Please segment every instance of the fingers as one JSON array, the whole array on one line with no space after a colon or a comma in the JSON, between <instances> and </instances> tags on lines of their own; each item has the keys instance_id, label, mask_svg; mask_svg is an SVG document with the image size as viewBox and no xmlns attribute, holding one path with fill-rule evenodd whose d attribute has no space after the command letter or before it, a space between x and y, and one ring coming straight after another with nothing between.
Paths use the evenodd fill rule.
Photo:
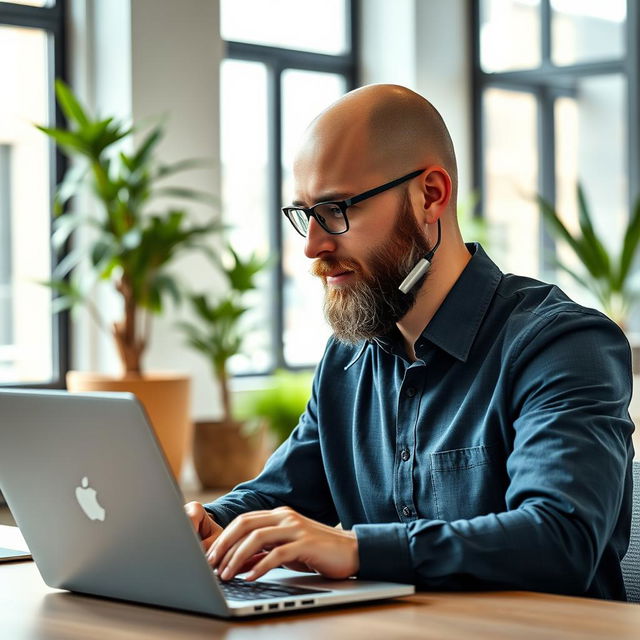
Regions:
<instances>
[{"instance_id":1,"label":"fingers","mask_svg":"<svg viewBox=\"0 0 640 640\"><path fill-rule=\"evenodd\" d=\"M214 521L199 502L192 502L185 504L184 509L196 531L202 540L202 547L206 552L224 529Z\"/></svg>"},{"instance_id":2,"label":"fingers","mask_svg":"<svg viewBox=\"0 0 640 640\"><path fill-rule=\"evenodd\" d=\"M244 514L235 519L222 533L211 548L207 557L208 562L213 566L218 566L231 547L254 530L276 525L282 522L283 518L283 512L275 510L271 511L257 511ZM256 551L260 550L260 548L253 550Z\"/></svg>"},{"instance_id":3,"label":"fingers","mask_svg":"<svg viewBox=\"0 0 640 640\"><path fill-rule=\"evenodd\" d=\"M249 571L270 552L264 551L255 554L240 567L238 573L244 573Z\"/></svg>"},{"instance_id":4,"label":"fingers","mask_svg":"<svg viewBox=\"0 0 640 640\"><path fill-rule=\"evenodd\" d=\"M270 570L285 564L295 562L301 553L302 547L302 543L297 541L277 547L265 555L266 556L255 564L255 565L245 577L246 580L254 580L260 577Z\"/></svg>"},{"instance_id":5,"label":"fingers","mask_svg":"<svg viewBox=\"0 0 640 640\"><path fill-rule=\"evenodd\" d=\"M200 534L200 526L204 516L205 512L204 507L199 503L194 501L188 503L184 505L185 512L190 519L196 531Z\"/></svg>"},{"instance_id":6,"label":"fingers","mask_svg":"<svg viewBox=\"0 0 640 640\"><path fill-rule=\"evenodd\" d=\"M289 542L297 538L297 532L295 528L281 525L261 528L252 532L231 546L218 565L218 573L223 580L230 579L238 573L249 558L266 548Z\"/></svg>"}]
</instances>

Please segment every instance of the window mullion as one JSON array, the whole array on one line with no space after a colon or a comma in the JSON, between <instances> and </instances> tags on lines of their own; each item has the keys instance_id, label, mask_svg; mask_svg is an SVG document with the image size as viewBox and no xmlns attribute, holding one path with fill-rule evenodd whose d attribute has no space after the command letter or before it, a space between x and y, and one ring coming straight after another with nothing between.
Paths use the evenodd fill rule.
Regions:
<instances>
[{"instance_id":1,"label":"window mullion","mask_svg":"<svg viewBox=\"0 0 640 640\"><path fill-rule=\"evenodd\" d=\"M627 150L629 183L628 188L630 206L632 206L640 195L640 123L637 118L640 111L640 64L638 58L640 54L640 7L636 1L627 1L627 23L626 27L627 37L627 53L626 57L627 65L626 73L628 98L627 103L627 131L629 144Z\"/></svg>"},{"instance_id":2,"label":"window mullion","mask_svg":"<svg viewBox=\"0 0 640 640\"><path fill-rule=\"evenodd\" d=\"M548 202L555 206L556 195L555 118L554 108L555 104L555 96L549 88L543 88L537 92L538 114L538 189L541 196ZM555 253L555 242L547 227L543 216L540 215L540 239L541 273L543 278L552 278L555 270L552 257Z\"/></svg>"},{"instance_id":3,"label":"window mullion","mask_svg":"<svg viewBox=\"0 0 640 640\"><path fill-rule=\"evenodd\" d=\"M550 0L541 0L540 7L540 34L541 38L540 42L541 48L541 65L543 68L551 65L551 49L552 45L551 38L551 13Z\"/></svg>"},{"instance_id":4,"label":"window mullion","mask_svg":"<svg viewBox=\"0 0 640 640\"><path fill-rule=\"evenodd\" d=\"M281 65L276 63L267 65L268 109L268 165L269 213L271 220L269 227L271 255L277 256L276 264L272 267L272 294L271 301L273 322L271 328L274 359L273 364L275 368L285 367L284 356L284 275L282 261L283 246L282 227L280 217L282 174L282 97L281 79L283 69Z\"/></svg>"}]
</instances>

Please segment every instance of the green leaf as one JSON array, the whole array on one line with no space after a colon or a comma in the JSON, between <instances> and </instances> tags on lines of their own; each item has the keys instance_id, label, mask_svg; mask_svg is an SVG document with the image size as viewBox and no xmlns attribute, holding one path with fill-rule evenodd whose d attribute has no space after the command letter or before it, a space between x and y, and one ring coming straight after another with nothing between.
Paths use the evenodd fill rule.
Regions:
<instances>
[{"instance_id":1,"label":"green leaf","mask_svg":"<svg viewBox=\"0 0 640 640\"><path fill-rule=\"evenodd\" d=\"M147 297L145 301L144 299L145 306L152 310L155 313L160 313L163 307L162 302L162 297L161 292L155 282L149 286L147 293Z\"/></svg>"},{"instance_id":2,"label":"green leaf","mask_svg":"<svg viewBox=\"0 0 640 640\"><path fill-rule=\"evenodd\" d=\"M149 134L133 157L132 162L134 169L138 169L146 163L148 162L150 154L155 146L156 146L163 136L164 132L161 126L156 126Z\"/></svg>"},{"instance_id":3,"label":"green leaf","mask_svg":"<svg viewBox=\"0 0 640 640\"><path fill-rule=\"evenodd\" d=\"M60 295L52 301L52 311L55 313L74 307L84 302L84 295L76 285L72 282L67 280L56 278L52 278L51 280L39 282L44 286L47 286Z\"/></svg>"},{"instance_id":4,"label":"green leaf","mask_svg":"<svg viewBox=\"0 0 640 640\"><path fill-rule=\"evenodd\" d=\"M91 262L94 267L98 267L100 265L106 260L112 257L114 251L114 247L110 242L103 240L97 240L93 246L91 254Z\"/></svg>"},{"instance_id":5,"label":"green leaf","mask_svg":"<svg viewBox=\"0 0 640 640\"><path fill-rule=\"evenodd\" d=\"M77 163L67 171L62 182L57 189L54 204L54 210L56 215L62 214L64 206L71 197L75 196L86 178L89 168L85 161Z\"/></svg>"},{"instance_id":6,"label":"green leaf","mask_svg":"<svg viewBox=\"0 0 640 640\"><path fill-rule=\"evenodd\" d=\"M211 159L187 159L172 164L162 165L157 169L155 177L159 180L186 170L211 167L215 165Z\"/></svg>"},{"instance_id":7,"label":"green leaf","mask_svg":"<svg viewBox=\"0 0 640 640\"><path fill-rule=\"evenodd\" d=\"M609 255L606 250L596 235L591 219L586 201L584 191L579 183L577 189L579 209L579 222L583 237L585 249L591 254L593 264L595 269L592 273L600 275L605 275L610 276L611 272Z\"/></svg>"},{"instance_id":8,"label":"green leaf","mask_svg":"<svg viewBox=\"0 0 640 640\"><path fill-rule=\"evenodd\" d=\"M82 137L73 132L47 127L36 125L37 128L55 140L63 152L70 156L76 153L91 157L92 153L90 148Z\"/></svg>"},{"instance_id":9,"label":"green leaf","mask_svg":"<svg viewBox=\"0 0 640 640\"><path fill-rule=\"evenodd\" d=\"M55 219L53 225L52 244L57 253L62 248L71 234L85 223L85 217L79 214L73 213L67 213L59 216Z\"/></svg>"},{"instance_id":10,"label":"green leaf","mask_svg":"<svg viewBox=\"0 0 640 640\"><path fill-rule=\"evenodd\" d=\"M227 249L233 257L233 267L229 269L225 269L225 273L233 290L237 291L241 293L255 289L256 286L254 280L255 276L263 267L266 262L259 260L254 253L246 260L242 260L232 247L228 245Z\"/></svg>"},{"instance_id":11,"label":"green leaf","mask_svg":"<svg viewBox=\"0 0 640 640\"><path fill-rule=\"evenodd\" d=\"M85 252L80 249L75 249L66 255L56 266L53 272L56 278L62 279L75 269L82 260Z\"/></svg>"},{"instance_id":12,"label":"green leaf","mask_svg":"<svg viewBox=\"0 0 640 640\"><path fill-rule=\"evenodd\" d=\"M216 197L209 193L192 189L177 187L161 187L152 192L152 197L171 197L196 201L215 206L219 205L220 201L218 197Z\"/></svg>"},{"instance_id":13,"label":"green leaf","mask_svg":"<svg viewBox=\"0 0 640 640\"><path fill-rule=\"evenodd\" d=\"M545 220L549 223L550 229L554 234L566 242L573 250L583 264L592 275L597 278L602 275L601 265L598 260L594 258L592 248L580 238L575 238L568 230L551 204L547 202L543 197L539 196L537 198L540 208Z\"/></svg>"},{"instance_id":14,"label":"green leaf","mask_svg":"<svg viewBox=\"0 0 640 640\"><path fill-rule=\"evenodd\" d=\"M84 110L68 86L62 80L58 79L55 82L55 90L58 102L63 112L68 119L75 122L83 127L89 124L89 119Z\"/></svg>"},{"instance_id":15,"label":"green leaf","mask_svg":"<svg viewBox=\"0 0 640 640\"><path fill-rule=\"evenodd\" d=\"M640 240L640 198L638 198L634 207L631 219L628 224L623 243L623 247L621 255L617 283L620 289L623 289L635 257L637 253Z\"/></svg>"},{"instance_id":16,"label":"green leaf","mask_svg":"<svg viewBox=\"0 0 640 640\"><path fill-rule=\"evenodd\" d=\"M166 274L160 274L156 276L154 281L155 285L160 292L165 292L171 296L175 304L179 304L181 302L182 296L175 278Z\"/></svg>"}]
</instances>

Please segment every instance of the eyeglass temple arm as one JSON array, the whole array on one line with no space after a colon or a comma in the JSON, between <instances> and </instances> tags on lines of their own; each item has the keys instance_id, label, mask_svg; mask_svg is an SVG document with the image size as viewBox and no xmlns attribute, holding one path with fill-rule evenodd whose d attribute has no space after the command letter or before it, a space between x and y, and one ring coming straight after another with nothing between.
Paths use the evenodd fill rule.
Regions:
<instances>
[{"instance_id":1,"label":"eyeglass temple arm","mask_svg":"<svg viewBox=\"0 0 640 640\"><path fill-rule=\"evenodd\" d=\"M424 169L420 169L388 183L353 197L345 200L344 202L347 206L351 206L363 200L390 189L406 181L417 176L424 171Z\"/></svg>"}]
</instances>

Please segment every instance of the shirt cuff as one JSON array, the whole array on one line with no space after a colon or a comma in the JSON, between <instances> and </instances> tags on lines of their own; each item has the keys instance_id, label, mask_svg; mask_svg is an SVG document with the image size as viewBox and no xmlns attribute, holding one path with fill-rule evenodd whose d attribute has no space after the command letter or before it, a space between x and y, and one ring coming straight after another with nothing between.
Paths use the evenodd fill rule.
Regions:
<instances>
[{"instance_id":1,"label":"shirt cuff","mask_svg":"<svg viewBox=\"0 0 640 640\"><path fill-rule=\"evenodd\" d=\"M399 523L387 523L385 524L362 524L352 526L358 540L359 566L357 577L361 579L380 580L410 584L414 584L414 574L410 558L408 534L406 525Z\"/></svg>"},{"instance_id":2,"label":"shirt cuff","mask_svg":"<svg viewBox=\"0 0 640 640\"><path fill-rule=\"evenodd\" d=\"M204 508L206 513L213 519L215 523L221 526L222 526L220 523L220 519L217 513L211 506L207 505L203 505Z\"/></svg>"}]
</instances>

